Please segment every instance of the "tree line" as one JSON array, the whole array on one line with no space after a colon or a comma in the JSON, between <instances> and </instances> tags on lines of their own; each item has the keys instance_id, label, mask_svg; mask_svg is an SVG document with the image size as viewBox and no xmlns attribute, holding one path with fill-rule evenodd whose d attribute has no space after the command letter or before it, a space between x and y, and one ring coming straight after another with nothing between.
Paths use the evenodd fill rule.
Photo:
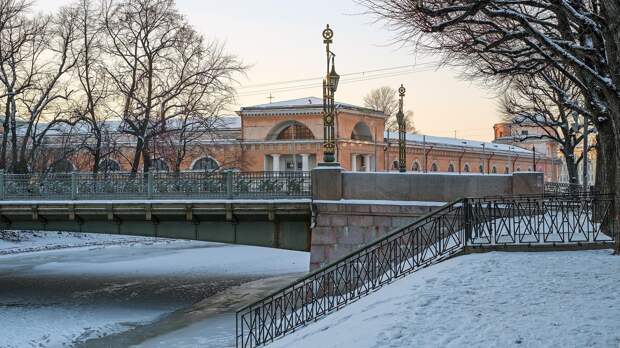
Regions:
<instances>
[{"instance_id":1,"label":"tree line","mask_svg":"<svg viewBox=\"0 0 620 348\"><path fill-rule=\"evenodd\" d=\"M0 104L4 113L0 151L0 168L10 172L23 173L36 170L76 154L87 156L92 172L101 171L100 164L111 155L124 156L131 162L131 172L148 171L154 158L166 150L173 157L173 166L178 168L192 143L212 132L218 122L218 114L234 100L235 76L247 69L239 58L226 52L224 45L197 32L179 12L173 0L79 0L50 14L34 13L33 2L26 0L0 0Z\"/></svg>"}]
</instances>

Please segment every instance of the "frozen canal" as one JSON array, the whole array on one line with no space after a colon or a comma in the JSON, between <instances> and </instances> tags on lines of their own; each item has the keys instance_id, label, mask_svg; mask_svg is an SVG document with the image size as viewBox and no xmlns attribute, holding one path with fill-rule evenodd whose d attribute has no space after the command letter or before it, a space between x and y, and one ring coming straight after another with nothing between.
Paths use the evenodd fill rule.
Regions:
<instances>
[{"instance_id":1,"label":"frozen canal","mask_svg":"<svg viewBox=\"0 0 620 348\"><path fill-rule=\"evenodd\" d=\"M307 271L309 254L305 253L264 248L183 241L157 241L140 238L130 239L114 245L114 240L98 241L79 241L65 245L73 248L23 253L18 251L45 248L46 244L38 239L25 243L26 247L17 248L0 241L0 253L10 254L0 256L0 328L3 347L96 347L129 346L152 347L187 346L225 347L234 345L234 310L243 304ZM92 246L79 247L80 243ZM252 282L242 287L237 285Z\"/></svg>"}]
</instances>

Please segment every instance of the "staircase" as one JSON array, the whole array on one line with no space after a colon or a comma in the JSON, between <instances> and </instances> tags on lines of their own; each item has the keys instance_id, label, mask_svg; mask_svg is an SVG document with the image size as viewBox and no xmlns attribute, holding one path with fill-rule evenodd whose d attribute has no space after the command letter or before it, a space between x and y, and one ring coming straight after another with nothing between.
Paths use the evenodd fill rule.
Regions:
<instances>
[{"instance_id":1,"label":"staircase","mask_svg":"<svg viewBox=\"0 0 620 348\"><path fill-rule=\"evenodd\" d=\"M613 197L608 195L583 193L567 195L539 196L463 199L450 203L407 226L398 229L386 236L310 274L256 302L239 310L236 315L236 348L250 348L262 346L325 316L359 299L404 276L473 248L522 248L579 246L588 248L595 247L610 247L617 232L613 220L609 218L613 209Z\"/></svg>"}]
</instances>

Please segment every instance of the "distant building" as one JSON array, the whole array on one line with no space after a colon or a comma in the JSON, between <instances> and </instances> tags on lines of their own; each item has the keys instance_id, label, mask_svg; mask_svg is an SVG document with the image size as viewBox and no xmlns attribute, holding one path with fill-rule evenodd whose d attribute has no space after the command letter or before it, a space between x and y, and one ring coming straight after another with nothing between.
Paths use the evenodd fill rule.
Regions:
<instances>
[{"instance_id":1,"label":"distant building","mask_svg":"<svg viewBox=\"0 0 620 348\"><path fill-rule=\"evenodd\" d=\"M179 166L180 170L204 171L224 168L245 171L307 171L318 165L323 159L323 137L322 102L321 98L309 97L274 103L243 107L233 116L222 117L214 132L193 142ZM451 173L508 174L518 171L544 171L546 181L558 180L560 173L560 163L555 156L556 152L539 145L535 153L530 149L498 142L498 128L496 128L496 142L488 142L413 134L407 134L407 170L411 172L436 172ZM336 121L337 157L341 167L351 171L394 171L398 169L398 134L385 131L386 114L370 109L345 103L336 103L337 114ZM130 170L135 140L119 135L120 148L102 161L101 167L110 171ZM79 153L60 165L58 171L72 169L86 171L90 170L89 156ZM174 163L167 157L165 148L155 152L151 161L154 169L162 171L172 170Z\"/></svg>"},{"instance_id":2,"label":"distant building","mask_svg":"<svg viewBox=\"0 0 620 348\"><path fill-rule=\"evenodd\" d=\"M502 144L519 147L530 150L535 149L536 153L544 154L548 159L558 163L559 171L556 182L570 182L569 177L564 156L560 150L560 145L556 142L550 139L543 137L545 133L544 129L531 122L525 122L517 124L509 122L503 122L494 124L494 143ZM596 168L596 151L592 148L588 155L588 185L594 185ZM578 181L582 183L583 173L583 164L581 161L578 166ZM583 144L579 144L575 150L575 155L579 156L583 150ZM589 145L595 144L595 136L591 135L589 139Z\"/></svg>"}]
</instances>

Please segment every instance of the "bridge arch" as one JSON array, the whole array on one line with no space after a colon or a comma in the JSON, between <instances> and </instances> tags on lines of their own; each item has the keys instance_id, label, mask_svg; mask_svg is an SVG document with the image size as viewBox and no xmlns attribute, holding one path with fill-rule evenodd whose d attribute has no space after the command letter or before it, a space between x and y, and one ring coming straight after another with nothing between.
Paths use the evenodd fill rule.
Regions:
<instances>
[{"instance_id":1,"label":"bridge arch","mask_svg":"<svg viewBox=\"0 0 620 348\"><path fill-rule=\"evenodd\" d=\"M267 135L266 140L312 140L316 139L310 128L304 124L298 121L292 120L287 120L289 121L284 121L278 124L271 129Z\"/></svg>"},{"instance_id":2,"label":"bridge arch","mask_svg":"<svg viewBox=\"0 0 620 348\"><path fill-rule=\"evenodd\" d=\"M373 138L372 133L369 127L365 122L361 121L354 126L354 127L351 134L351 139L353 140L366 141L372 142Z\"/></svg>"}]
</instances>

